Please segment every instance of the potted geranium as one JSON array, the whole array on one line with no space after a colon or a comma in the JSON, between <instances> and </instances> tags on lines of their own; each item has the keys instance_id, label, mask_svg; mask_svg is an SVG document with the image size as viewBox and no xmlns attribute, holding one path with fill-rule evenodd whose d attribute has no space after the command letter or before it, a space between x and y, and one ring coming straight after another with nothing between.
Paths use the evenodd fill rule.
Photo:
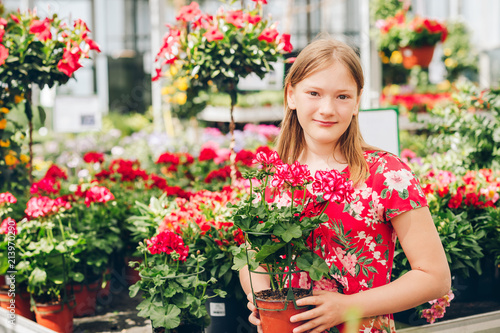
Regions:
<instances>
[{"instance_id":1,"label":"potted geranium","mask_svg":"<svg viewBox=\"0 0 500 333\"><path fill-rule=\"evenodd\" d=\"M9 131L0 131L0 141L1 140L13 143L20 141L15 137L20 128L9 126L10 121L5 117L11 109L21 107L25 112L29 125L29 137L30 159L32 161L33 111L31 98L33 86L37 86L41 89L46 86L50 87L65 84L82 65L80 61L85 58L89 58L91 50L100 51L98 46L89 36L90 31L84 21L78 19L73 22L65 22L56 14L43 18L39 17L35 10L5 14L1 3L0 5L0 130L8 127ZM10 172L4 172L14 167L20 161L28 162L19 153L4 145L0 145L0 156L4 157L6 163L0 162L0 179L9 183L17 174ZM45 113L39 105L40 118L43 123L45 119ZM32 163L29 163L31 180L31 173Z\"/></svg>"},{"instance_id":2,"label":"potted geranium","mask_svg":"<svg viewBox=\"0 0 500 333\"><path fill-rule=\"evenodd\" d=\"M254 72L260 78L273 69L273 64L281 58L283 53L291 52L290 35L286 34L279 35L276 23L262 17L262 6L268 2L260 0L253 0L254 4L250 10L246 8L227 10L221 7L214 15L203 13L196 2L181 8L176 20L176 25L169 25L169 30L163 40L163 44L155 59L156 73L152 80L158 80L163 73L168 73L173 81L186 77L189 91L198 92L203 90L208 91L211 86L215 86L219 92L227 93L231 96L230 109L231 155L232 181L236 172L234 165L234 128L233 109L237 102L238 82Z\"/></svg>"},{"instance_id":3,"label":"potted geranium","mask_svg":"<svg viewBox=\"0 0 500 333\"><path fill-rule=\"evenodd\" d=\"M353 190L352 183L336 170L328 171L317 171L313 179L307 167L296 162L290 165L282 162L276 152L261 151L256 156L256 161L262 165L259 170L248 173L244 176L250 180L250 196L235 206L233 217L235 225L245 232L247 242L236 250L233 269L239 270L248 264L250 272L270 275L270 289L253 293L254 303L258 310L264 332L292 332L300 323L290 324L289 316L306 309L297 308L296 299L310 295L311 290L294 288L297 284L295 280L300 278L302 272L307 272L311 280L318 281L329 276L329 267L316 251L313 231L322 224L330 219L323 212L330 203L350 201ZM259 266L264 268L268 273L256 271ZM307 189L312 184L312 193ZM283 323L289 323L287 328Z\"/></svg>"},{"instance_id":4,"label":"potted geranium","mask_svg":"<svg viewBox=\"0 0 500 333\"><path fill-rule=\"evenodd\" d=\"M421 17L417 15L409 17L406 10L401 10L392 17L382 20L377 20L376 25L379 30L378 46L380 50L389 50L390 52L399 50L403 57L403 66L408 69L416 65L423 67L428 67L433 55L435 46L438 42L443 42L447 36L447 29L445 24L433 19Z\"/></svg>"},{"instance_id":5,"label":"potted geranium","mask_svg":"<svg viewBox=\"0 0 500 333\"><path fill-rule=\"evenodd\" d=\"M216 279L212 278L208 281L203 281L199 275L204 271L199 262L205 259L199 255L192 255L188 257L189 247L185 245L183 239L172 231L166 230L139 244L138 250L144 254L144 259L139 265L139 272L141 279L135 284L130 287L130 296L134 298L141 289L144 300L136 307L140 311L137 315L151 319L154 332L197 333L202 332L204 327L208 325L210 319L205 306L205 300L209 297L206 293L208 285ZM223 294L218 290L216 294Z\"/></svg>"}]
</instances>

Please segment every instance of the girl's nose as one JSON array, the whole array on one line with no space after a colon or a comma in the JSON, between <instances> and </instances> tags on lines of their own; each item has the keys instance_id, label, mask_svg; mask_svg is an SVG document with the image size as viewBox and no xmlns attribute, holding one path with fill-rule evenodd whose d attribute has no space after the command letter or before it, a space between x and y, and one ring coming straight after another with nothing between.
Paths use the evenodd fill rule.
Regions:
<instances>
[{"instance_id":1,"label":"girl's nose","mask_svg":"<svg viewBox=\"0 0 500 333\"><path fill-rule=\"evenodd\" d=\"M335 106L333 100L329 98L324 98L321 104L319 111L321 115L326 116L330 116L335 114Z\"/></svg>"}]
</instances>

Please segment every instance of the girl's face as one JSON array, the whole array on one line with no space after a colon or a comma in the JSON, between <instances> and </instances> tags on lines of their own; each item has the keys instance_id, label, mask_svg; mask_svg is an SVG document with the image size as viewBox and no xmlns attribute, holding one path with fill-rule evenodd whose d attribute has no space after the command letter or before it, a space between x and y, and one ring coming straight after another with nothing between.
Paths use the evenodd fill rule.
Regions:
<instances>
[{"instance_id":1,"label":"girl's face","mask_svg":"<svg viewBox=\"0 0 500 333\"><path fill-rule=\"evenodd\" d=\"M318 148L327 146L333 148L341 136L347 129L353 116L358 114L358 108L360 100L360 96L358 96L356 82L346 67L337 61L334 64L307 77L293 87L289 86L287 93L287 98L288 106L292 109L296 109L298 120L304 132L305 140L308 147L316 146Z\"/></svg>"}]
</instances>

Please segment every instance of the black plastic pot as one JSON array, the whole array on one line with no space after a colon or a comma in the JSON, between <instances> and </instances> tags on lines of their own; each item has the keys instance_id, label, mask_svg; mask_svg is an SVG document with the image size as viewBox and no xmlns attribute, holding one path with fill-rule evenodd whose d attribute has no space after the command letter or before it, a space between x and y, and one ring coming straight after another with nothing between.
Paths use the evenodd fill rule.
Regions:
<instances>
[{"instance_id":1,"label":"black plastic pot","mask_svg":"<svg viewBox=\"0 0 500 333\"><path fill-rule=\"evenodd\" d=\"M248 321L249 311L246 307L246 300L238 300L232 295L228 295L224 298L218 297L218 296L211 298L206 301L206 307L211 319L210 325L205 329L205 333L249 333L256 332L253 326Z\"/></svg>"}]
</instances>

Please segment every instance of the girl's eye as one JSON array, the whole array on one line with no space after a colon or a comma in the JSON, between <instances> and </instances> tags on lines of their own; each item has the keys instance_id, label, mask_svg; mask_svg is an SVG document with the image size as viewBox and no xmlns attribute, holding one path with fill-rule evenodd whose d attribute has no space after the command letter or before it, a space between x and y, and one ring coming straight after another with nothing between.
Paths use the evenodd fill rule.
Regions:
<instances>
[{"instance_id":1,"label":"girl's eye","mask_svg":"<svg viewBox=\"0 0 500 333\"><path fill-rule=\"evenodd\" d=\"M346 95L340 95L338 98L342 100L348 99L348 96Z\"/></svg>"},{"instance_id":2,"label":"girl's eye","mask_svg":"<svg viewBox=\"0 0 500 333\"><path fill-rule=\"evenodd\" d=\"M312 96L318 96L318 93L313 91L308 93Z\"/></svg>"}]
</instances>

